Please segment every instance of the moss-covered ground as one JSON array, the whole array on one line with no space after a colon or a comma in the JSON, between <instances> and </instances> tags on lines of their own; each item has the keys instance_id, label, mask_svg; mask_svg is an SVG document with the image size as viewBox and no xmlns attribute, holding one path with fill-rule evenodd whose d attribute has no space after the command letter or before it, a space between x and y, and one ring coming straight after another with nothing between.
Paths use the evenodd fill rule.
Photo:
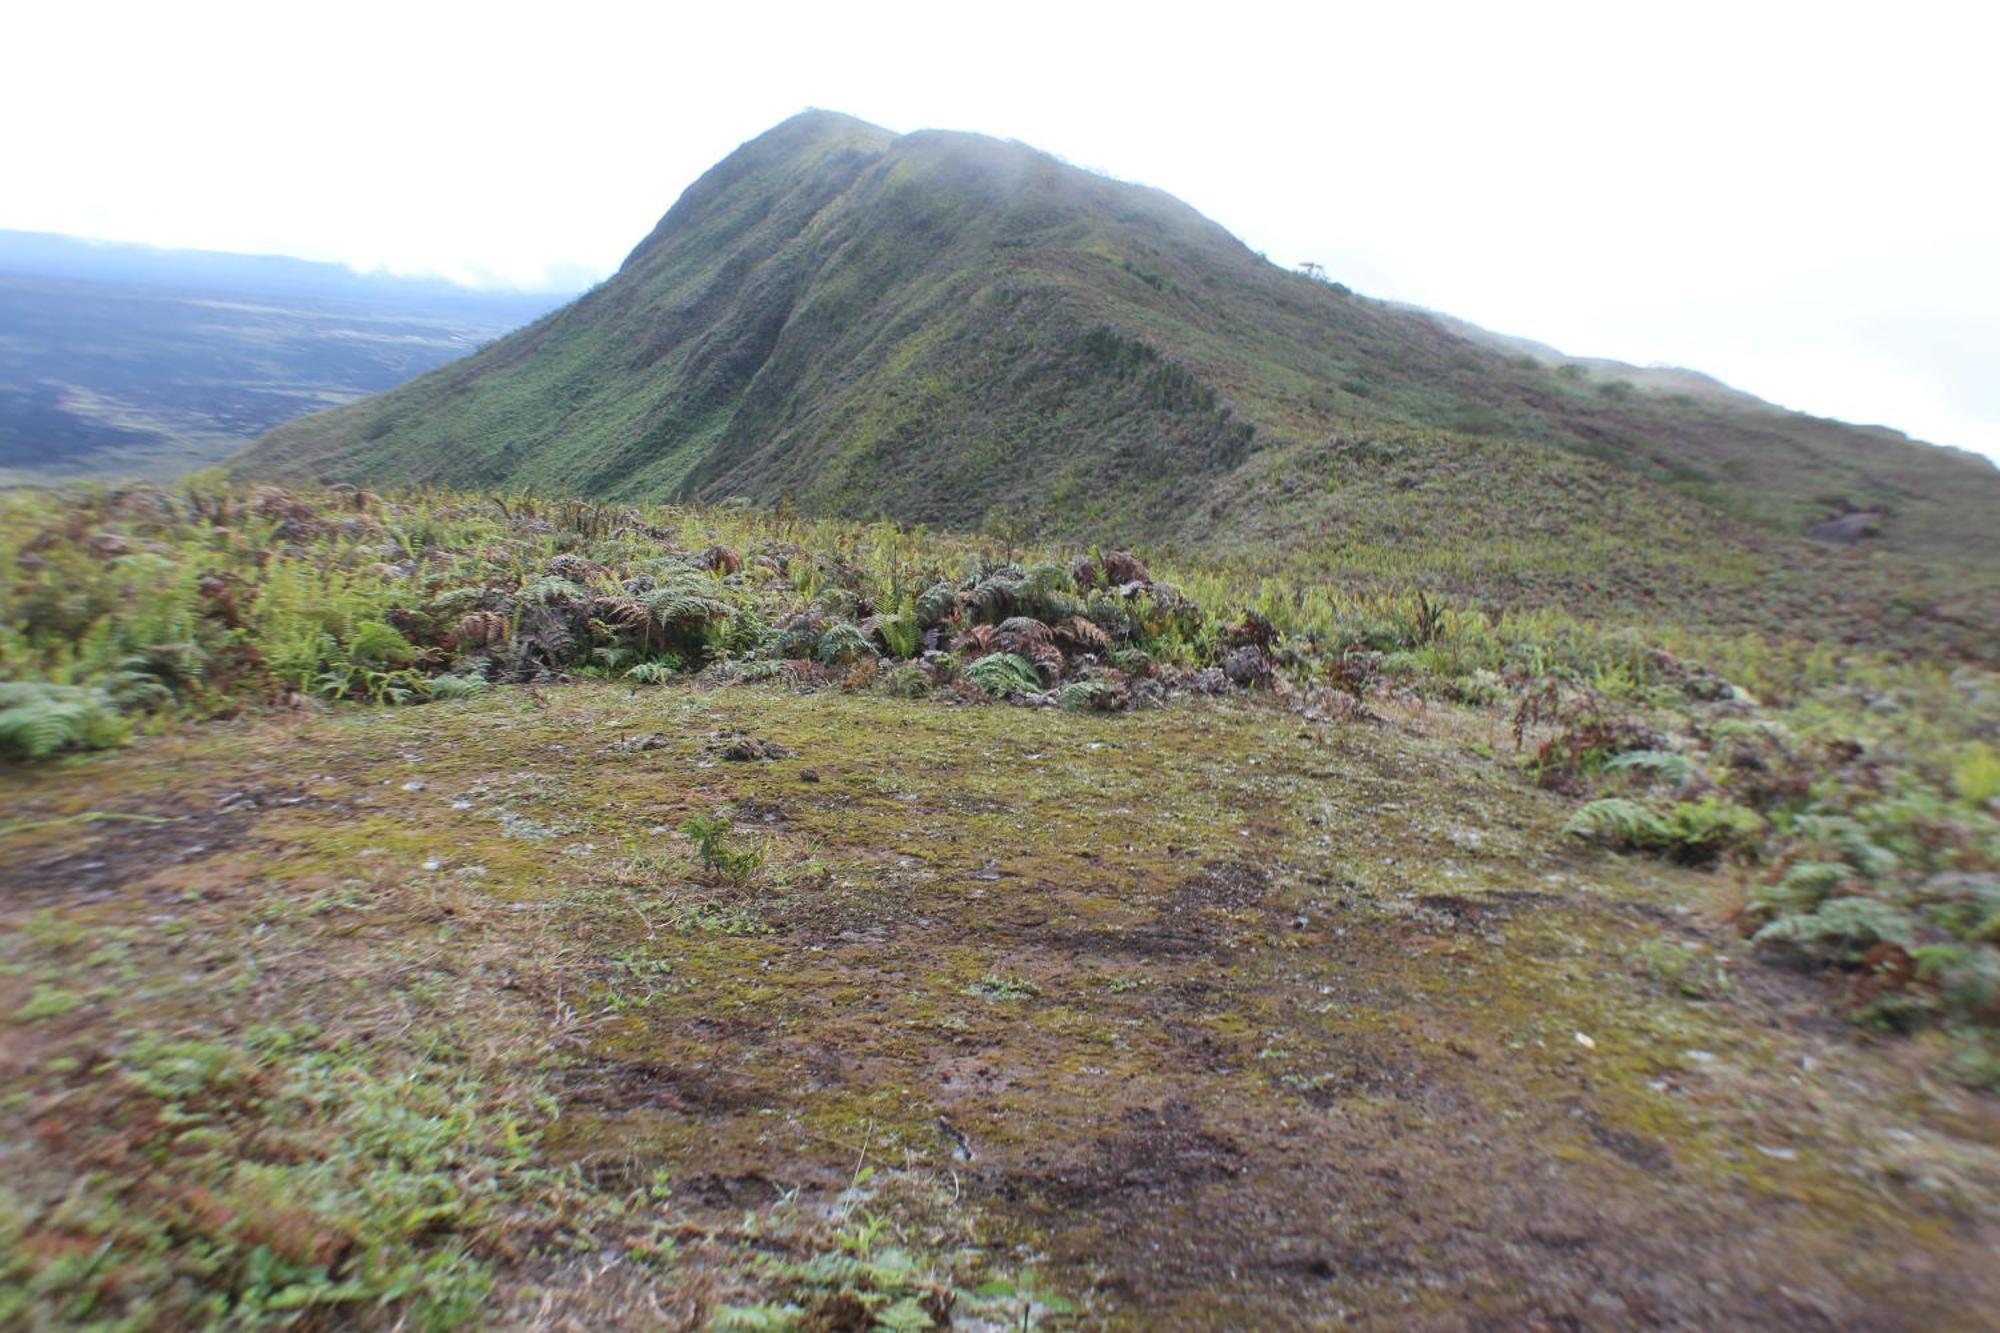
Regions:
<instances>
[{"instance_id":1,"label":"moss-covered ground","mask_svg":"<svg viewBox=\"0 0 2000 1333\"><path fill-rule=\"evenodd\" d=\"M1980 1327L2000 1297L2000 1117L1991 1099L1939 1079L1924 1040L1880 1039L1822 1014L1823 988L1746 956L1707 914L1723 876L1608 855L1559 835L1571 805L1479 753L1505 743L1506 717L1442 705L1390 720L1325 722L1239 698L1112 715L755 687L580 685L513 690L411 710L309 710L180 730L115 751L0 772L0 1064L0 1324L300 1322L575 1327L963 1325L1593 1327ZM730 821L709 865L680 827L693 818Z\"/></svg>"}]
</instances>

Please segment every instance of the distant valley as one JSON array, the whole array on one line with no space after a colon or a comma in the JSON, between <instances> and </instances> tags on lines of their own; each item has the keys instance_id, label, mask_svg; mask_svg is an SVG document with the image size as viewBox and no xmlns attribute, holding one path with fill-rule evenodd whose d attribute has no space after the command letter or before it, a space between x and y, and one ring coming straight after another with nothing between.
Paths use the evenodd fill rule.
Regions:
<instances>
[{"instance_id":1,"label":"distant valley","mask_svg":"<svg viewBox=\"0 0 2000 1333\"><path fill-rule=\"evenodd\" d=\"M40 233L0 232L0 482L17 484L102 476L169 477L219 461L272 427L308 412L349 402L389 388L473 351L568 299L566 293L481 292L438 280L356 274L342 266L271 256L248 256L91 242Z\"/></svg>"}]
</instances>

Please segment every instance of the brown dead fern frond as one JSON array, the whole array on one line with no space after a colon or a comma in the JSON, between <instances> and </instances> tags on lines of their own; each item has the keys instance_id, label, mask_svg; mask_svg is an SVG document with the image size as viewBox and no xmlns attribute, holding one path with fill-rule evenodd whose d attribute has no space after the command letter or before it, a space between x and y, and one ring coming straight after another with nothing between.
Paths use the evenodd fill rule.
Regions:
<instances>
[{"instance_id":1,"label":"brown dead fern frond","mask_svg":"<svg viewBox=\"0 0 2000 1333\"><path fill-rule=\"evenodd\" d=\"M1041 621L1026 617L1011 617L997 627L995 638L1000 651L1013 653L1027 659L1052 678L1060 675L1064 666L1064 658L1051 627Z\"/></svg>"},{"instance_id":2,"label":"brown dead fern frond","mask_svg":"<svg viewBox=\"0 0 2000 1333\"><path fill-rule=\"evenodd\" d=\"M1097 624L1081 616L1073 616L1052 627L1057 639L1075 651L1101 654L1109 651L1112 644L1111 637Z\"/></svg>"},{"instance_id":3,"label":"brown dead fern frond","mask_svg":"<svg viewBox=\"0 0 2000 1333\"><path fill-rule=\"evenodd\" d=\"M726 545L716 544L703 551L696 559L696 564L704 570L724 575L732 575L740 572L743 566L742 557L734 550Z\"/></svg>"},{"instance_id":4,"label":"brown dead fern frond","mask_svg":"<svg viewBox=\"0 0 2000 1333\"><path fill-rule=\"evenodd\" d=\"M461 618L448 637L451 646L462 649L477 646L493 646L505 641L509 631L507 618L495 611L474 611Z\"/></svg>"},{"instance_id":5,"label":"brown dead fern frond","mask_svg":"<svg viewBox=\"0 0 2000 1333\"><path fill-rule=\"evenodd\" d=\"M999 642L999 632L993 625L976 624L969 627L952 641L952 651L956 653L968 653L982 657L997 650Z\"/></svg>"}]
</instances>

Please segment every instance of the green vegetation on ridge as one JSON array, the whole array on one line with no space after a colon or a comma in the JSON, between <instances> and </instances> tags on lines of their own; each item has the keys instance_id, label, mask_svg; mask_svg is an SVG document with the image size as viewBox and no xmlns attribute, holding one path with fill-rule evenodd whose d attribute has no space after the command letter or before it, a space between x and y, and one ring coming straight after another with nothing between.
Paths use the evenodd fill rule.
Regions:
<instances>
[{"instance_id":1,"label":"green vegetation on ridge","mask_svg":"<svg viewBox=\"0 0 2000 1333\"><path fill-rule=\"evenodd\" d=\"M1219 552L1258 549L1304 578L1343 574L1349 538L1449 547L1467 539L1619 544L1628 558L1606 572L1684 597L1690 571L1707 603L1695 619L1754 623L1765 580L1839 618L1858 565L1867 616L1907 601L1916 616L1964 623L1967 642L1993 639L2000 472L1972 456L1774 409L1739 394L1682 392L1676 380L1557 365L1458 333L1435 318L1275 268L1194 211L1161 193L1079 171L1022 145L945 132L894 135L841 116L810 112L746 144L688 189L612 280L529 329L389 395L282 427L237 463L252 476L512 487L621 500L745 498L819 514L929 522L970 531L999 516L1057 536ZM1847 510L1883 513L1867 555L1798 540L1812 524ZM1753 565L1755 576L1645 559L1655 534L1720 566Z\"/></svg>"},{"instance_id":2,"label":"green vegetation on ridge","mask_svg":"<svg viewBox=\"0 0 2000 1333\"><path fill-rule=\"evenodd\" d=\"M744 510L230 484L201 476L180 487L5 496L0 513L0 745L9 812L0 867L0 1010L9 1020L0 1126L24 1167L0 1194L0 1320L448 1326L644 1318L691 1328L1287 1324L1333 1300L1374 1317L1548 1322L1610 1307L1713 1324L1904 1314L1936 1321L1994 1293L1962 1224L2000 1184L1990 1129L2000 995L2000 688L1981 666L1771 634L1605 624L1549 607L1502 611L1438 594L1421 551L1356 549L1353 582L1294 584L1236 564ZM1822 1006L1857 1020L1849 1037L1792 1019ZM1921 1250L1948 1276L1913 1282L1899 1259ZM1589 1266L1548 1265L1549 1235Z\"/></svg>"},{"instance_id":3,"label":"green vegetation on ridge","mask_svg":"<svg viewBox=\"0 0 2000 1333\"><path fill-rule=\"evenodd\" d=\"M1378 698L1424 701L1510 714L1517 758L1536 782L1584 799L1570 831L1615 847L1734 867L1747 878L1733 916L1774 946L1797 947L1894 985L1865 991L1864 1017L1895 1023L1989 1024L2000 1017L2000 762L1992 748L2000 707L1990 672L1762 636L1608 627L1547 610L1506 614L1455 607L1427 593L1308 588L1201 564L1166 574L1121 551L989 546L885 525L796 520L731 510L635 509L589 503L248 489L198 477L184 488L9 501L0 535L18 572L0 607L0 752L19 759L122 743L135 719L222 712L277 695L395 705L477 696L495 685L593 676L641 688L692 675L710 683L764 680L968 702L1000 697L1112 713L1192 695L1250 691L1319 717L1361 716ZM689 825L709 867L755 866L723 848L717 827Z\"/></svg>"}]
</instances>

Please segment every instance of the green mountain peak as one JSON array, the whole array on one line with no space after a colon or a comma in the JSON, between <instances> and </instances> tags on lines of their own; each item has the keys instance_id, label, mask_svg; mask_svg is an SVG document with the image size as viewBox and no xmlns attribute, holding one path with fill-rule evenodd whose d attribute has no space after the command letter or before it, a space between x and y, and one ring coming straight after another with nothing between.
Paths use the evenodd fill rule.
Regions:
<instances>
[{"instance_id":1,"label":"green mountain peak","mask_svg":"<svg viewBox=\"0 0 2000 1333\"><path fill-rule=\"evenodd\" d=\"M1780 410L1696 376L1580 361L1275 266L1171 195L1078 169L1023 144L946 130L896 134L836 112L798 114L744 144L689 186L612 278L567 307L465 359L384 395L278 427L238 461L239 471L279 477L526 487L606 498L785 501L811 512L975 527L1000 512L1048 534L1246 552L1313 574L1339 570L1342 532L1446 542L1485 526L1572 548L1638 528L1647 547L1603 576L1626 597L1682 576L1662 548L1730 551L1811 566L1804 535L1847 513L1869 513L1870 549L1988 571L2000 563L2000 471L1974 456Z\"/></svg>"}]
</instances>

